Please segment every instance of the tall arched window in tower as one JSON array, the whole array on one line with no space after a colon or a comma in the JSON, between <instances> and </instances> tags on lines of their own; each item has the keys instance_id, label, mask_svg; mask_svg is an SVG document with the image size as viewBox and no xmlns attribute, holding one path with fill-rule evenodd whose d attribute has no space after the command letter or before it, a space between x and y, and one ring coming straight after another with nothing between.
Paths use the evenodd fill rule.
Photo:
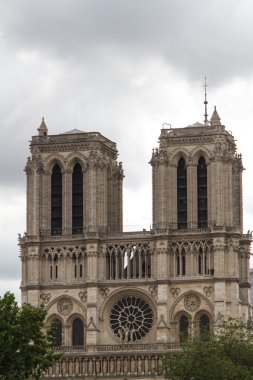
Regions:
<instances>
[{"instance_id":1,"label":"tall arched window in tower","mask_svg":"<svg viewBox=\"0 0 253 380\"><path fill-rule=\"evenodd\" d=\"M60 166L57 163L53 168L51 178L51 233L54 235L60 235L62 232L62 175Z\"/></svg>"},{"instance_id":2,"label":"tall arched window in tower","mask_svg":"<svg viewBox=\"0 0 253 380\"><path fill-rule=\"evenodd\" d=\"M182 315L179 320L179 337L181 342L187 339L188 338L189 328L189 320L187 316L186 315Z\"/></svg>"},{"instance_id":3,"label":"tall arched window in tower","mask_svg":"<svg viewBox=\"0 0 253 380\"><path fill-rule=\"evenodd\" d=\"M72 345L75 346L83 346L84 344L84 325L81 319L79 318L77 318L73 320L72 327Z\"/></svg>"},{"instance_id":4,"label":"tall arched window in tower","mask_svg":"<svg viewBox=\"0 0 253 380\"><path fill-rule=\"evenodd\" d=\"M178 161L177 172L177 213L178 227L179 229L183 229L187 228L187 172L185 160L182 158Z\"/></svg>"},{"instance_id":5,"label":"tall arched window in tower","mask_svg":"<svg viewBox=\"0 0 253 380\"><path fill-rule=\"evenodd\" d=\"M198 227L206 227L207 225L207 166L204 157L200 157L198 162L197 171L197 192L198 214Z\"/></svg>"},{"instance_id":6,"label":"tall arched window in tower","mask_svg":"<svg viewBox=\"0 0 253 380\"><path fill-rule=\"evenodd\" d=\"M74 167L73 169L72 178L72 230L73 234L77 234L83 231L83 175L81 166L78 162Z\"/></svg>"}]
</instances>

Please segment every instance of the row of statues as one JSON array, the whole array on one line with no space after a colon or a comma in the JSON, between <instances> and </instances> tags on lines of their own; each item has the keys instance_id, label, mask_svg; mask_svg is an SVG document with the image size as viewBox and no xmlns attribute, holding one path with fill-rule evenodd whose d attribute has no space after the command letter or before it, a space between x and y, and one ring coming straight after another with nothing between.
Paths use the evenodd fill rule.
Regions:
<instances>
[{"instance_id":1,"label":"row of statues","mask_svg":"<svg viewBox=\"0 0 253 380\"><path fill-rule=\"evenodd\" d=\"M162 361L162 355L155 355L140 356L129 356L110 357L92 357L66 358L64 357L53 366L47 370L46 376L69 375L88 375L127 374L154 374L161 365Z\"/></svg>"}]
</instances>

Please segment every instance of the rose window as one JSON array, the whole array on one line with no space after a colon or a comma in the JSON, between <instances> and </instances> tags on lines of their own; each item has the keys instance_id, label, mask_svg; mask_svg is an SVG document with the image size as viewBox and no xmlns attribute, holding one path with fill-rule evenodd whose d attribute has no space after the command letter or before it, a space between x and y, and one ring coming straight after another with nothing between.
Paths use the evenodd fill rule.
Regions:
<instances>
[{"instance_id":1,"label":"rose window","mask_svg":"<svg viewBox=\"0 0 253 380\"><path fill-rule=\"evenodd\" d=\"M153 323L154 317L153 312L149 304L141 298L133 296L127 296L129 297L124 297L117 302L113 307L110 314L110 325L113 332L122 342L132 342L140 340L144 338L151 330Z\"/></svg>"}]
</instances>

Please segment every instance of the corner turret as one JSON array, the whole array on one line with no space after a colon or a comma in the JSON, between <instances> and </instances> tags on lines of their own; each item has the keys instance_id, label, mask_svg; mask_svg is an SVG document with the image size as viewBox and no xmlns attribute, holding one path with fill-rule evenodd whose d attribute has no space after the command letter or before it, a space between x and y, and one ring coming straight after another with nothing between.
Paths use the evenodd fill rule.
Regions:
<instances>
[{"instance_id":1,"label":"corner turret","mask_svg":"<svg viewBox=\"0 0 253 380\"><path fill-rule=\"evenodd\" d=\"M39 136L47 136L48 130L48 129L45 123L44 118L45 117L42 117L42 121L40 127L37 129L39 133Z\"/></svg>"}]
</instances>

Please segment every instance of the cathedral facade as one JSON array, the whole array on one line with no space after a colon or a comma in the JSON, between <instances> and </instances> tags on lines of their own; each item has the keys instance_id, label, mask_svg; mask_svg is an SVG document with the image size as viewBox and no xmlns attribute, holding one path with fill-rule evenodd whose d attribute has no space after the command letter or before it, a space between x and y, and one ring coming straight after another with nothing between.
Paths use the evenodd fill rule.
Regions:
<instances>
[{"instance_id":1,"label":"cathedral facade","mask_svg":"<svg viewBox=\"0 0 253 380\"><path fill-rule=\"evenodd\" d=\"M27 231L20 239L22 270L22 302L28 302L35 306L44 303L47 310L46 325L56 322L56 349L65 353L62 359L44 375L49 379L151 379L158 378L157 369L165 352L179 349L180 338L196 334L200 334L206 329L213 329L219 316L240 318L245 321L251 320L249 265L251 234L243 234L242 175L243 168L241 155L237 153L235 138L221 123L216 108L210 121L203 124L197 123L184 128L162 129L159 139L159 147L153 151L151 159L152 173L153 221L150 231L123 232L122 190L123 172L122 164L116 161L118 155L116 144L97 132L84 132L76 130L56 135L49 135L44 119L38 129L38 135L31 138L31 154L25 168L27 179Z\"/></svg>"}]
</instances>

